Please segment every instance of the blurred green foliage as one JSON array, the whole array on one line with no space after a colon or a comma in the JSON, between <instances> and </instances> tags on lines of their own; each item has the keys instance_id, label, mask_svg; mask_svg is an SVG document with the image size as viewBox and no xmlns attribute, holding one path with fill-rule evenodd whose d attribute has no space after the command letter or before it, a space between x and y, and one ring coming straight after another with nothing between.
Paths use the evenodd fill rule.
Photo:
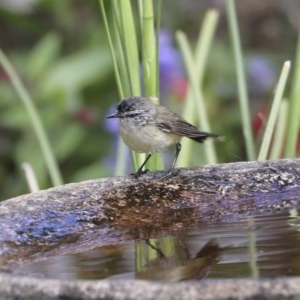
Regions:
<instances>
[{"instance_id":1,"label":"blurred green foliage","mask_svg":"<svg viewBox=\"0 0 300 300\"><path fill-rule=\"evenodd\" d=\"M111 144L109 135L103 127L103 120L109 105L118 101L112 70L109 50L99 15L99 9L96 2L81 6L87 11L84 27L79 20L85 14L71 1L41 1L34 13L38 18L32 18L32 13L24 14L8 12L4 10L0 11L0 17L10 15L10 25L3 19L6 26L13 26L6 31L20 30L18 36L25 39L25 44L20 40L17 47L13 44L17 42L3 37L1 43L32 97L38 110L64 177L65 183L104 176L108 176L112 172L106 166L105 157L109 154ZM41 152L24 108L2 69L0 85L0 167L1 193L0 198L5 199L28 191L20 165L25 161L32 165L42 189L50 186L49 180ZM29 43L27 38L31 35L35 36ZM47 18L41 21L42 14Z\"/></svg>"},{"instance_id":2,"label":"blurred green foliage","mask_svg":"<svg viewBox=\"0 0 300 300\"><path fill-rule=\"evenodd\" d=\"M98 1L66 0L39 0L26 10L18 10L0 5L0 45L10 59L35 102L62 172L65 183L111 175L115 167L110 165L108 158L116 148L113 142L114 136L104 127L104 118L110 107L119 101L106 34L102 21ZM212 127L212 131L226 136L226 143L217 144L219 163L246 159L243 141L240 116L237 99L235 72L231 47L226 25L226 18L221 1L185 1L163 0L161 27L169 29L172 34L176 29L181 29L187 33L190 41L196 41L202 18L208 8L214 7L219 11L221 17L207 66L207 70L204 79L203 90ZM298 24L294 22L294 10L290 9L297 1L291 0L274 5L271 0L253 1L240 0L236 1L246 66L250 63L250 58L259 56L272 65L275 80L261 87L256 85L265 81L266 74L263 68L256 71L255 78L250 79L249 90L252 113L261 112L261 106L268 112L268 105L273 95L273 90L283 61L294 57L296 46ZM0 200L29 192L20 165L25 161L32 164L41 188L50 187L50 183L37 141L25 111L5 72L0 67ZM182 98L172 91L167 94L163 92L161 102L179 112L182 108ZM255 137L258 145L260 136L258 131ZM193 165L198 164L197 155L193 159ZM194 151L200 151L198 145L193 145Z\"/></svg>"}]
</instances>

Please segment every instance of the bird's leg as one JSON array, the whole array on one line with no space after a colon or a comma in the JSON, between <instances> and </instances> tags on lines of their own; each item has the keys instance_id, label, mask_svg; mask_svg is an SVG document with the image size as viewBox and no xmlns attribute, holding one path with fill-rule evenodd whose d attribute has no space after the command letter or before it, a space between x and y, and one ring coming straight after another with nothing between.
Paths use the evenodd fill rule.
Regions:
<instances>
[{"instance_id":1,"label":"bird's leg","mask_svg":"<svg viewBox=\"0 0 300 300\"><path fill-rule=\"evenodd\" d=\"M153 154L148 154L148 155L145 160L134 175L136 178L143 174L147 172L149 170L144 170L143 172L143 169L149 159L152 155Z\"/></svg>"},{"instance_id":2,"label":"bird's leg","mask_svg":"<svg viewBox=\"0 0 300 300\"><path fill-rule=\"evenodd\" d=\"M149 239L146 239L145 242L149 247L156 251L157 251L157 253L159 257L159 258L164 259L166 259L166 257L160 248L157 247L151 244Z\"/></svg>"},{"instance_id":3,"label":"bird's leg","mask_svg":"<svg viewBox=\"0 0 300 300\"><path fill-rule=\"evenodd\" d=\"M176 150L174 159L172 163L171 167L168 172L159 179L166 178L172 176L179 154L181 150L181 145L182 144L178 143L176 145Z\"/></svg>"},{"instance_id":4,"label":"bird's leg","mask_svg":"<svg viewBox=\"0 0 300 300\"><path fill-rule=\"evenodd\" d=\"M176 150L174 159L170 170L171 172L172 173L175 167L179 154L181 150L181 145L182 144L178 143L176 145Z\"/></svg>"}]
</instances>

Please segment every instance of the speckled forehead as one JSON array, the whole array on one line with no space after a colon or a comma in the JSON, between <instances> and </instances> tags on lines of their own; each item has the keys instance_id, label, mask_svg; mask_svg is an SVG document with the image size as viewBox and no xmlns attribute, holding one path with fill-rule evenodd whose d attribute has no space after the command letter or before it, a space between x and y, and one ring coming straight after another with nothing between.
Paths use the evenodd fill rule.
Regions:
<instances>
[{"instance_id":1,"label":"speckled forehead","mask_svg":"<svg viewBox=\"0 0 300 300\"><path fill-rule=\"evenodd\" d=\"M120 102L117 107L118 112L126 112L135 110L139 109L141 110L145 110L150 109L154 107L153 103L149 100L145 98L141 99L140 97L136 97L136 98L125 99Z\"/></svg>"},{"instance_id":2,"label":"speckled forehead","mask_svg":"<svg viewBox=\"0 0 300 300\"><path fill-rule=\"evenodd\" d=\"M118 104L117 109L120 112L124 112L134 110L136 106L136 103L133 101L128 100L124 100Z\"/></svg>"}]
</instances>

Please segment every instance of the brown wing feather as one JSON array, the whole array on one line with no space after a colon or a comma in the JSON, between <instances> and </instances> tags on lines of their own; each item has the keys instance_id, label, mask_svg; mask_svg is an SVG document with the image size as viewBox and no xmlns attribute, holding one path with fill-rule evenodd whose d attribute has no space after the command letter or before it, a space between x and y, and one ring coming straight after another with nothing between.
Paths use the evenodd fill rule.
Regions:
<instances>
[{"instance_id":1,"label":"brown wing feather","mask_svg":"<svg viewBox=\"0 0 300 300\"><path fill-rule=\"evenodd\" d=\"M200 131L194 126L187 122L182 118L178 115L168 110L167 111L165 107L160 107L161 112L164 117L165 118L158 118L157 121L157 126L162 130L166 132L172 133L180 136L184 136L192 139L198 142L203 142L206 138L210 137L211 138L217 138L218 136L217 134L209 133Z\"/></svg>"}]
</instances>

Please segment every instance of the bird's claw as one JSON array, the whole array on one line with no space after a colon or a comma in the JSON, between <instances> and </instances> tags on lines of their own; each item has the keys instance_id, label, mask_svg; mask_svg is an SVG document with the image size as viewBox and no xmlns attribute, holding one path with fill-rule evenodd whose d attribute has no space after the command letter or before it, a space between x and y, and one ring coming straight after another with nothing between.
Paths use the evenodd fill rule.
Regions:
<instances>
[{"instance_id":1,"label":"bird's claw","mask_svg":"<svg viewBox=\"0 0 300 300\"><path fill-rule=\"evenodd\" d=\"M178 175L179 172L173 169L171 169L169 170L163 174L164 175L158 177L158 179L167 179L174 176Z\"/></svg>"},{"instance_id":2,"label":"bird's claw","mask_svg":"<svg viewBox=\"0 0 300 300\"><path fill-rule=\"evenodd\" d=\"M146 174L150 172L149 169L141 170L140 169L135 173L131 173L130 175L134 176L136 179L145 174Z\"/></svg>"}]
</instances>

